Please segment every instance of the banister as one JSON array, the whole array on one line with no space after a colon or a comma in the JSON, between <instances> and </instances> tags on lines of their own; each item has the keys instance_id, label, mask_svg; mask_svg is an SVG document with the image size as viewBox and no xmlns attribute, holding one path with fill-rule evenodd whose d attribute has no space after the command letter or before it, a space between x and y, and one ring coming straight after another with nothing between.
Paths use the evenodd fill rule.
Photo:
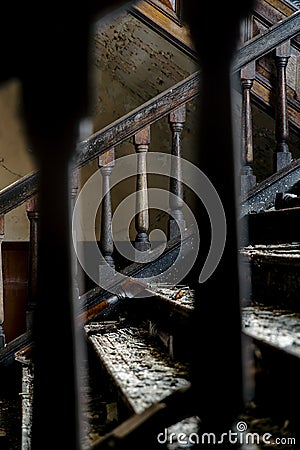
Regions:
<instances>
[{"instance_id":1,"label":"banister","mask_svg":"<svg viewBox=\"0 0 300 450\"><path fill-rule=\"evenodd\" d=\"M78 143L78 154L75 164L76 167L81 167L96 157L134 135L140 130L165 116L173 110L191 100L198 95L199 91L200 72L198 71L191 75L152 99L140 106L121 118L117 120L100 131L92 135L87 139Z\"/></svg>"},{"instance_id":2,"label":"banister","mask_svg":"<svg viewBox=\"0 0 300 450\"><path fill-rule=\"evenodd\" d=\"M237 52L232 64L232 72L235 72L239 70L247 64L265 55L287 40L297 36L300 32L300 10L295 12L295 13L270 27L267 31L251 39L241 46Z\"/></svg>"},{"instance_id":3,"label":"banister","mask_svg":"<svg viewBox=\"0 0 300 450\"><path fill-rule=\"evenodd\" d=\"M20 179L11 184L0 191L0 214L5 214L17 207L27 200L31 197L38 192L39 184L39 177L38 172L31 172Z\"/></svg>"},{"instance_id":4,"label":"banister","mask_svg":"<svg viewBox=\"0 0 300 450\"><path fill-rule=\"evenodd\" d=\"M188 77L127 114L101 130L93 134L88 138L78 143L74 166L80 168L112 147L131 137L144 127L150 125L168 114L176 108L188 102L198 95L200 83L200 71L196 71ZM236 72L249 63L263 56L285 41L294 37L300 33L300 10L285 19L269 28L266 32L253 38L238 49L232 63L232 73ZM21 204L37 192L38 188L38 172L33 172L0 191L0 214L5 214Z\"/></svg>"}]
</instances>

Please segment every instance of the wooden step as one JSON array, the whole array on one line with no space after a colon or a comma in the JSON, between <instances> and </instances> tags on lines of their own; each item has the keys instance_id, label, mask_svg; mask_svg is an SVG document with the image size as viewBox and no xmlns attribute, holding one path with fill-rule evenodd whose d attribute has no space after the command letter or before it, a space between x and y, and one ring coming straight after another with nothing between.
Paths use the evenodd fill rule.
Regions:
<instances>
[{"instance_id":1,"label":"wooden step","mask_svg":"<svg viewBox=\"0 0 300 450\"><path fill-rule=\"evenodd\" d=\"M285 298L281 298L281 302L283 306L280 308L273 305L266 306L263 302L256 301L250 304L246 302L241 308L241 319L242 333L256 340L267 344L276 350L285 352L290 355L300 359L300 312L289 308L285 304ZM189 319L193 313L195 301L194 294L194 290L186 286L179 287L163 286L152 286L152 290L156 290L159 295L157 299L158 301L169 305L169 315L172 311L181 312L183 317L185 317L188 325ZM267 247L271 258L275 259L275 264L279 256L282 264L286 263L285 258L296 258L297 264L300 263L300 256L297 244L293 246ZM164 327L158 316L157 323L154 318L150 325L153 334L159 337L159 328L163 337L162 330L167 329L167 326ZM267 251L265 247L260 247L264 258ZM266 291L262 290L261 295L266 295ZM188 336L184 342L188 346ZM176 344L175 338L172 345Z\"/></svg>"},{"instance_id":2,"label":"wooden step","mask_svg":"<svg viewBox=\"0 0 300 450\"><path fill-rule=\"evenodd\" d=\"M119 322L111 321L107 322L92 322L85 326L85 332L88 340L91 344L104 370L107 374L113 388L117 388L120 402L128 411L122 419L116 414L120 423L135 414L140 415L152 406L162 401L172 393L183 387L190 387L189 374L189 368L187 363L176 361L172 359L149 333L146 329L134 326L127 326ZM198 417L192 415L161 430L160 441L172 443L172 449L176 450L181 448L177 441L178 436L182 433L189 437L193 433L198 433L200 421ZM159 447L164 448L158 441Z\"/></svg>"},{"instance_id":3,"label":"wooden step","mask_svg":"<svg viewBox=\"0 0 300 450\"><path fill-rule=\"evenodd\" d=\"M85 331L88 339L91 343L102 364L118 389L121 396L131 412L137 414L142 412L154 403L161 401L173 391L189 384L189 370L186 364L174 361L161 349L153 341L146 329L130 326L125 326L116 322L93 322L85 326Z\"/></svg>"},{"instance_id":4,"label":"wooden step","mask_svg":"<svg viewBox=\"0 0 300 450\"><path fill-rule=\"evenodd\" d=\"M127 321L93 322L85 326L86 335L101 363L104 370L118 390L123 403L127 406L129 414L141 414L155 403L160 401L180 387L189 384L189 368L187 363L173 358L166 352L168 346L164 338L167 328L159 318L160 308L148 321L148 311L142 307L145 314L143 323L144 327L130 325ZM258 372L255 376L255 400L258 409L252 411L252 416L242 412L240 420L251 421L252 432L257 432L257 427L264 426L264 420L259 416L262 410L272 420L280 422L283 416L290 420L292 433L297 412L299 395L298 383L300 364L300 314L281 309L268 308L260 305L242 307L242 331L249 341L261 355L261 360L256 368ZM194 291L187 286L174 286L161 285L150 287L157 292L157 297L149 299L153 304L158 303L171 313L175 311L178 318L181 311L185 318L193 314L195 298ZM191 416L166 428L165 434L160 436L170 442L172 435L175 439L182 433L189 437L193 432L201 437L201 422L198 416ZM178 442L174 441L172 446L166 448L176 450L182 448ZM160 347L165 342L165 348ZM253 377L252 373L246 376ZM287 399L286 395L293 397Z\"/></svg>"}]
</instances>

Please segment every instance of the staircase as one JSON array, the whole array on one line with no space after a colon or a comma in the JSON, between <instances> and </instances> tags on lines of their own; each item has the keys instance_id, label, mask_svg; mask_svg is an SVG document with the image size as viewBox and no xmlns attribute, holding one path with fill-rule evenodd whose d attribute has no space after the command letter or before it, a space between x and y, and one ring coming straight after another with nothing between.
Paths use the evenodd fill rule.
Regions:
<instances>
[{"instance_id":1,"label":"staircase","mask_svg":"<svg viewBox=\"0 0 300 450\"><path fill-rule=\"evenodd\" d=\"M238 135L242 141L239 171L239 202L237 225L239 234L238 269L230 245L235 242L234 212L230 198L230 164L227 160L226 146L230 147L230 137L220 121L217 126L224 155L214 164L207 155L199 159L220 195L228 225L228 240L223 250L222 243L214 241L215 253L209 247L210 231L218 222L222 234L222 214L217 195L211 212L207 200L214 192L210 184L202 179L202 191L197 191L198 171L185 160L184 135L186 123L194 101L201 97L201 83L207 74L202 68L102 129L79 141L72 167L69 199L74 213L73 234L75 253L72 257L76 323L92 361L89 370L94 385L101 381L106 400L84 414L96 417L96 432L81 431L82 449L137 448L178 450L185 447L220 446L220 430L237 434L240 440L234 448L256 449L275 444L294 449L299 438L299 372L300 342L299 275L300 251L298 223L300 207L297 189L300 173L299 147L300 119L300 93L293 71L299 54L300 16L297 8L291 1L258 1L243 23L240 43L231 66L232 88L238 97ZM22 367L22 450L30 449L33 377L32 352L34 345L32 329L37 293L37 269L39 264L40 174L37 170L0 192L0 244L5 236L5 214L25 203L30 226L28 301L25 313L26 331L10 341L5 343L5 316L0 315L0 368L5 378ZM128 8L127 12L167 39L196 63L199 56L187 28L183 28L177 2L150 0ZM135 176L135 232L128 239L135 249L132 253L112 236L114 188L124 176ZM95 186L101 186L100 240L82 242L76 219ZM271 175L255 156L259 155L254 139L257 111L267 114L276 131ZM206 388L200 383L214 374L219 380L214 408L229 412L213 430L210 412L206 424L199 402L204 404L213 390L211 384ZM150 243L150 208L163 209L167 242ZM171 157L151 152L152 130L165 124L167 118ZM168 176L168 205L159 202L149 183L151 173ZM241 393L235 382L240 367L236 339L241 333L243 362L243 404L240 408ZM90 188L79 184L80 171L95 162L97 169ZM135 154L122 156L118 152L124 142L132 146ZM199 267L212 278L211 284L199 283ZM200 360L204 346L217 352L207 360ZM193 191L190 216L185 201L189 194L184 185ZM211 94L210 99L222 101L223 84L220 79L220 93ZM232 286L239 272L240 296ZM252 442L243 441L246 431L251 434ZM197 251L199 226L201 239L200 255ZM124 217L130 204L126 204L119 217ZM6 272L4 266L0 279L2 287ZM97 408L104 410L97 423ZM151 226L162 218L158 213ZM296 144L289 146L290 134ZM2 288L0 302L5 304ZM219 255L221 270L215 260ZM210 297L209 307L203 300ZM80 392L84 399L86 386ZM267 432L269 441L262 441ZM63 353L58 361L63 364Z\"/></svg>"}]
</instances>

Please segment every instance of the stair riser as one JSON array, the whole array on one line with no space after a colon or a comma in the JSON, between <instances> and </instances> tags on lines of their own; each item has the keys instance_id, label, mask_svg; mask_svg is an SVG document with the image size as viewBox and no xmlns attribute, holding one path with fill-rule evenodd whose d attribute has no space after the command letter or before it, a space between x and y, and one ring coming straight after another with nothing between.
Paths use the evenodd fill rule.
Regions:
<instances>
[{"instance_id":1,"label":"stair riser","mask_svg":"<svg viewBox=\"0 0 300 450\"><path fill-rule=\"evenodd\" d=\"M262 244L271 244L295 242L300 242L300 232L299 228L300 214L300 208L295 208L293 209L286 209L278 211L271 211L254 214L249 214L248 216L241 219L241 228L245 236L248 235L247 240L249 245Z\"/></svg>"},{"instance_id":2,"label":"stair riser","mask_svg":"<svg viewBox=\"0 0 300 450\"><path fill-rule=\"evenodd\" d=\"M285 309L290 309L296 312L300 312L300 301L299 297L300 287L300 268L298 264L289 264L288 261L282 262L270 262L262 260L255 260L250 263L248 278L243 278L246 285L245 293L248 292L249 300L270 306L276 306Z\"/></svg>"}]
</instances>

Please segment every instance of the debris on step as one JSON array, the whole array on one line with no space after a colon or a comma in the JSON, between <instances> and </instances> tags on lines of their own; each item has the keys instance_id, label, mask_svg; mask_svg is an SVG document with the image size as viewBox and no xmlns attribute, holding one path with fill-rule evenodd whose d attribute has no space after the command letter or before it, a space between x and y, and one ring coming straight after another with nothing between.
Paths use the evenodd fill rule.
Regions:
<instances>
[{"instance_id":1,"label":"debris on step","mask_svg":"<svg viewBox=\"0 0 300 450\"><path fill-rule=\"evenodd\" d=\"M182 285L177 285L175 286L163 284L157 284L155 285L151 285L151 289L157 292L161 299L169 302L175 306L179 306L187 310L194 310L194 290L188 286Z\"/></svg>"}]
</instances>

